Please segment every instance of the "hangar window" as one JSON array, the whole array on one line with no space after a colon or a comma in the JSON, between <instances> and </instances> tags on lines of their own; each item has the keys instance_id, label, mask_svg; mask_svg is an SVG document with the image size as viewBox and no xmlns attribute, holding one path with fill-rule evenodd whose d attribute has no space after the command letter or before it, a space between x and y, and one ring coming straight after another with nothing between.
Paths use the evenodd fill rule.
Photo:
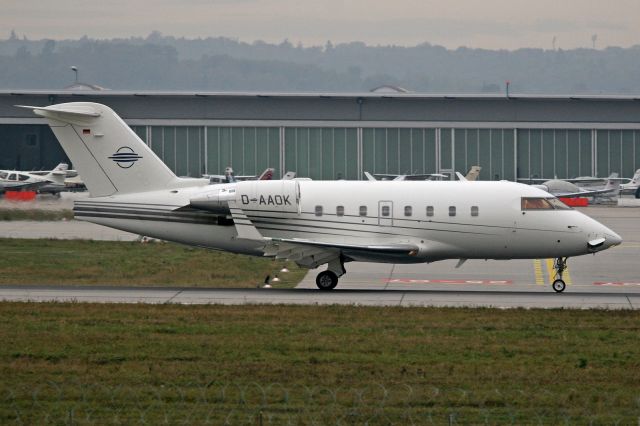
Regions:
<instances>
[{"instance_id":1,"label":"hangar window","mask_svg":"<svg viewBox=\"0 0 640 426\"><path fill-rule=\"evenodd\" d=\"M430 217L434 216L434 207L432 206L427 206L426 209L426 214L429 218Z\"/></svg>"},{"instance_id":2,"label":"hangar window","mask_svg":"<svg viewBox=\"0 0 640 426\"><path fill-rule=\"evenodd\" d=\"M478 206L472 206L471 209L471 216L478 216L479 214L479 210Z\"/></svg>"},{"instance_id":3,"label":"hangar window","mask_svg":"<svg viewBox=\"0 0 640 426\"><path fill-rule=\"evenodd\" d=\"M322 216L323 214L323 207L320 205L316 205L315 208L315 216Z\"/></svg>"},{"instance_id":4,"label":"hangar window","mask_svg":"<svg viewBox=\"0 0 640 426\"><path fill-rule=\"evenodd\" d=\"M367 207L365 206L360 206L359 209L359 215L362 216L366 216L367 214Z\"/></svg>"},{"instance_id":5,"label":"hangar window","mask_svg":"<svg viewBox=\"0 0 640 426\"><path fill-rule=\"evenodd\" d=\"M404 209L404 215L408 217L412 216L412 206L405 206Z\"/></svg>"},{"instance_id":6,"label":"hangar window","mask_svg":"<svg viewBox=\"0 0 640 426\"><path fill-rule=\"evenodd\" d=\"M449 216L456 216L456 207L454 206L449 206Z\"/></svg>"},{"instance_id":7,"label":"hangar window","mask_svg":"<svg viewBox=\"0 0 640 426\"><path fill-rule=\"evenodd\" d=\"M521 210L552 210L556 209L561 210L566 210L570 208L555 197L546 198L538 197L521 197Z\"/></svg>"},{"instance_id":8,"label":"hangar window","mask_svg":"<svg viewBox=\"0 0 640 426\"><path fill-rule=\"evenodd\" d=\"M336 215L339 216L343 216L344 214L344 206L340 206L342 205L336 207Z\"/></svg>"}]
</instances>

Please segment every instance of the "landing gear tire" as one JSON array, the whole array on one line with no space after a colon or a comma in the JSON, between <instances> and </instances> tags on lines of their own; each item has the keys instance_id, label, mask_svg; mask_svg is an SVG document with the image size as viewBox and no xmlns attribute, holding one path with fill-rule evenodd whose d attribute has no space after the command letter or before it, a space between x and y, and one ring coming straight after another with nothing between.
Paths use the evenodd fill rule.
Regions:
<instances>
[{"instance_id":1,"label":"landing gear tire","mask_svg":"<svg viewBox=\"0 0 640 426\"><path fill-rule=\"evenodd\" d=\"M567 268L567 257L557 257L554 262L554 268L556 272L555 277L556 278L551 285L555 292L560 293L564 291L566 287L566 285L563 279L563 273Z\"/></svg>"},{"instance_id":2,"label":"landing gear tire","mask_svg":"<svg viewBox=\"0 0 640 426\"><path fill-rule=\"evenodd\" d=\"M566 286L565 282L561 279L557 279L553 282L552 286L555 292L560 293L564 291L566 287Z\"/></svg>"},{"instance_id":3,"label":"landing gear tire","mask_svg":"<svg viewBox=\"0 0 640 426\"><path fill-rule=\"evenodd\" d=\"M316 284L319 289L325 291L332 290L337 286L338 282L338 276L332 271L327 270L318 274L316 278Z\"/></svg>"}]
</instances>

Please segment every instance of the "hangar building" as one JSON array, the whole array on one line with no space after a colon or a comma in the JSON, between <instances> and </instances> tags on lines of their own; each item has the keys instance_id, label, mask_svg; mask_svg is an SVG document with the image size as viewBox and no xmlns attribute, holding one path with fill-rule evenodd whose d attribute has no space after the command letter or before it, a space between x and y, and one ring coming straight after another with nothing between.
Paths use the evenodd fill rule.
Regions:
<instances>
[{"instance_id":1,"label":"hangar building","mask_svg":"<svg viewBox=\"0 0 640 426\"><path fill-rule=\"evenodd\" d=\"M51 168L66 157L44 120L14 105L44 106L55 103L81 101L99 102L112 107L178 176L199 176L204 173L222 174L225 167L232 166L238 175L258 174L267 167L274 167L278 176L289 170L314 179L362 179L364 171L387 174L464 172L474 165L482 166L480 179L487 180L544 177L608 176L612 171L629 178L640 165L640 97L611 96L431 95L404 93L323 94L255 93L143 92L62 90L58 91L0 91L0 169L30 170Z\"/></svg>"}]
</instances>

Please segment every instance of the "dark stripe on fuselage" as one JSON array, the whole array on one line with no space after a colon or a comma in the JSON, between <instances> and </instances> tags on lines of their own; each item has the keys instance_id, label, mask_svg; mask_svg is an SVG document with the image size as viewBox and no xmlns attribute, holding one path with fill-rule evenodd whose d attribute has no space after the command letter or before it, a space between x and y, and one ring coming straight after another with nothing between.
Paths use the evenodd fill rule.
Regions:
<instances>
[{"instance_id":1,"label":"dark stripe on fuselage","mask_svg":"<svg viewBox=\"0 0 640 426\"><path fill-rule=\"evenodd\" d=\"M147 215L145 216L137 214L126 214L128 213L117 214L93 212L91 213L79 212L74 215L83 218L92 218L101 219L101 218L130 220L151 221L174 223L182 223L208 225L217 225L217 217L212 217L205 220L199 220L177 217L173 218L164 216L159 216Z\"/></svg>"}]
</instances>

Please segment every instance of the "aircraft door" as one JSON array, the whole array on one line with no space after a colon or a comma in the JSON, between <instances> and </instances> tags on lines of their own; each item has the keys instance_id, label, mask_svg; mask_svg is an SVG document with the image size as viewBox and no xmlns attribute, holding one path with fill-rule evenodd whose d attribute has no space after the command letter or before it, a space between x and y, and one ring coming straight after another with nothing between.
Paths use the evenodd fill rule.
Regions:
<instances>
[{"instance_id":1,"label":"aircraft door","mask_svg":"<svg viewBox=\"0 0 640 426\"><path fill-rule=\"evenodd\" d=\"M378 216L379 225L384 226L393 226L393 203L390 201L379 201Z\"/></svg>"}]
</instances>

